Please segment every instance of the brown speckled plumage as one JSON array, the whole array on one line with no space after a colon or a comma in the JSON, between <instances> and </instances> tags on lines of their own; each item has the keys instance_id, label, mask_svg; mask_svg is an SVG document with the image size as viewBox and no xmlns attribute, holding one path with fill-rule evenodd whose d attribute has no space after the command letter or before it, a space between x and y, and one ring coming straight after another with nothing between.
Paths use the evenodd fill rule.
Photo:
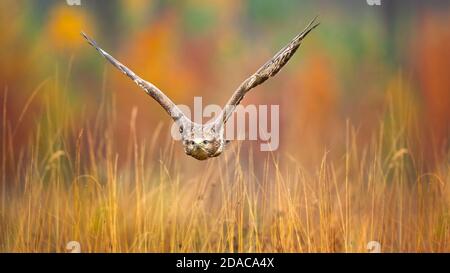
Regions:
<instances>
[{"instance_id":1,"label":"brown speckled plumage","mask_svg":"<svg viewBox=\"0 0 450 273\"><path fill-rule=\"evenodd\" d=\"M274 57L267 62L241 84L234 93L219 116L214 122L204 125L193 122L183 114L181 110L160 90L152 84L142 79L129 69L114 58L101 48L97 46L96 42L83 33L83 37L104 57L117 68L130 78L149 95L161 105L178 125L182 139L186 154L191 156L199 160L203 160L220 155L225 147L227 142L224 137L224 126L236 107L244 97L248 91L264 82L269 78L277 74L295 53L304 38L319 24L315 22L315 17L302 32L295 36L293 40L279 51Z\"/></svg>"}]
</instances>

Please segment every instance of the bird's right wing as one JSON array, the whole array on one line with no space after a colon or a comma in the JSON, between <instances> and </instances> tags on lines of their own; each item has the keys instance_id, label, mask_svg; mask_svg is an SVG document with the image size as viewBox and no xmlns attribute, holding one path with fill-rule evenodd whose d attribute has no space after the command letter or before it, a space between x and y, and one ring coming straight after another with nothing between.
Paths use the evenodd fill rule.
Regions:
<instances>
[{"instance_id":1,"label":"bird's right wing","mask_svg":"<svg viewBox=\"0 0 450 273\"><path fill-rule=\"evenodd\" d=\"M180 123L182 118L187 118L178 107L160 90L152 84L144 80L138 76L132 71L114 58L105 51L98 46L95 41L82 32L83 37L87 40L90 45L92 46L104 57L112 64L130 78L149 95L161 105L167 112L172 118L175 122Z\"/></svg>"}]
</instances>

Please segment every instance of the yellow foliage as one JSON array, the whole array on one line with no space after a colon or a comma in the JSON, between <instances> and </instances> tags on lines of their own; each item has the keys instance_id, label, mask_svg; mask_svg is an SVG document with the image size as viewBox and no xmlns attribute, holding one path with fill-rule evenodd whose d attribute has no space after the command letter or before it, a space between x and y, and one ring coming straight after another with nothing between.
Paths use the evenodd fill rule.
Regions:
<instances>
[{"instance_id":1,"label":"yellow foliage","mask_svg":"<svg viewBox=\"0 0 450 273\"><path fill-rule=\"evenodd\" d=\"M85 11L76 7L61 4L56 6L50 13L46 28L46 34L49 41L57 50L68 49L74 49L78 48L82 45L84 45L84 41L80 37L80 31L86 31L89 33L91 29L89 21Z\"/></svg>"}]
</instances>

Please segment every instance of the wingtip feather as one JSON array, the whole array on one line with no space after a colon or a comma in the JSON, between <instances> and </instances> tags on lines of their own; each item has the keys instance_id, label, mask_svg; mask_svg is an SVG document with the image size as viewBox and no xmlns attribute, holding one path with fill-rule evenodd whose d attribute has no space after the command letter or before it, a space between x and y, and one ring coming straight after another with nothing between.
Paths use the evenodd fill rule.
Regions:
<instances>
[{"instance_id":1,"label":"wingtip feather","mask_svg":"<svg viewBox=\"0 0 450 273\"><path fill-rule=\"evenodd\" d=\"M85 33L82 30L80 33L86 40L89 44L95 47L97 47L97 46L96 42L92 39Z\"/></svg>"}]
</instances>

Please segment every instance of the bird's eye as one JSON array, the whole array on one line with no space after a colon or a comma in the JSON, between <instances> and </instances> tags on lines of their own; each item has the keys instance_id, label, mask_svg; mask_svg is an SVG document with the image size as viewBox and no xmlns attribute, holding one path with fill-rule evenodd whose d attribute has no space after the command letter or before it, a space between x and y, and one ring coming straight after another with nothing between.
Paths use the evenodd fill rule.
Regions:
<instances>
[{"instance_id":1,"label":"bird's eye","mask_svg":"<svg viewBox=\"0 0 450 273\"><path fill-rule=\"evenodd\" d=\"M183 133L183 127L179 127L179 132L182 133Z\"/></svg>"},{"instance_id":2,"label":"bird's eye","mask_svg":"<svg viewBox=\"0 0 450 273\"><path fill-rule=\"evenodd\" d=\"M209 141L208 140L204 140L203 143L204 145L205 143L205 145L209 143Z\"/></svg>"},{"instance_id":3,"label":"bird's eye","mask_svg":"<svg viewBox=\"0 0 450 273\"><path fill-rule=\"evenodd\" d=\"M193 145L196 143L194 141L190 141L190 144Z\"/></svg>"}]
</instances>

